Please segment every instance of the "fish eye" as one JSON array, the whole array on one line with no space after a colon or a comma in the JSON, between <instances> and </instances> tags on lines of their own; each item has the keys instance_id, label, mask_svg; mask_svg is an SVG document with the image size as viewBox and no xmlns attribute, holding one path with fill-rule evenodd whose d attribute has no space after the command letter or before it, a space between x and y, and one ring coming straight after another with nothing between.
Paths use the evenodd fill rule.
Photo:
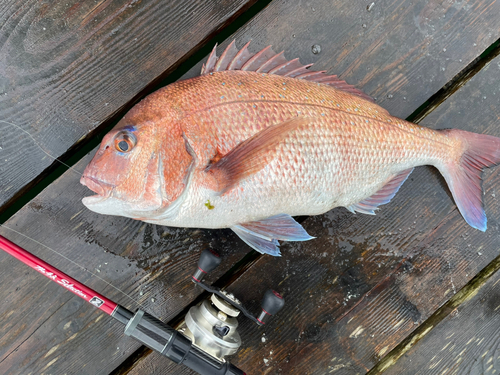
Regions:
<instances>
[{"instance_id":1,"label":"fish eye","mask_svg":"<svg viewBox=\"0 0 500 375\"><path fill-rule=\"evenodd\" d=\"M121 152L125 152L126 153L131 151L134 147L136 143L136 139L134 135L131 133L123 131L123 132L118 133L118 135L116 136L114 141L116 150Z\"/></svg>"}]
</instances>

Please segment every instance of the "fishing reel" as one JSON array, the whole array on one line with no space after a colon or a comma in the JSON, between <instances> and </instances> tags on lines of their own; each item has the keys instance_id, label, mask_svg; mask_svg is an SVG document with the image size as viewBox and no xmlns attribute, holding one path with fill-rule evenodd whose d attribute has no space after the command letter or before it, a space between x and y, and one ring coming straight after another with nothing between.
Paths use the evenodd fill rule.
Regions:
<instances>
[{"instance_id":1,"label":"fishing reel","mask_svg":"<svg viewBox=\"0 0 500 375\"><path fill-rule=\"evenodd\" d=\"M191 278L193 282L211 294L210 298L206 299L198 305L190 308L178 330L192 340L193 344L209 354L223 361L225 357L236 353L241 344L241 339L237 330L238 324L237 317L242 314L260 326L264 325L269 319L284 307L284 300L282 296L273 290L269 290L264 294L260 313L254 316L235 296L216 287L209 286L202 282L203 278L221 263L221 259L218 254L211 250L205 249L202 253L198 262L198 266Z\"/></svg>"}]
</instances>

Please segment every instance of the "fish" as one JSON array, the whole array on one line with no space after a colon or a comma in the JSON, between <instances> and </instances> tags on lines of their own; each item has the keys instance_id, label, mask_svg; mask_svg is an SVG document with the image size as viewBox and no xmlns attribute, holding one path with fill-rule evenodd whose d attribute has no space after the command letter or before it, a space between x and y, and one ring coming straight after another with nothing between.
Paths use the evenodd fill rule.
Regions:
<instances>
[{"instance_id":1,"label":"fish","mask_svg":"<svg viewBox=\"0 0 500 375\"><path fill-rule=\"evenodd\" d=\"M149 95L133 107L103 139L95 155L84 171L81 183L97 194L81 200L86 207L100 214L117 215L165 226L215 229L230 228L248 245L260 253L280 256L280 241L304 241L314 239L293 217L322 214L336 207L343 207L352 212L372 215L391 200L416 166L427 165L436 167L444 177L460 212L467 223L474 228L485 232L487 221L482 200L481 174L483 169L500 163L500 138L454 129L436 130L420 126L392 116L365 93L326 71L313 71L297 59L287 60L282 53L275 53L270 46L252 54L246 45L239 50L233 41L218 58L215 46L199 76L170 84Z\"/></svg>"}]
</instances>

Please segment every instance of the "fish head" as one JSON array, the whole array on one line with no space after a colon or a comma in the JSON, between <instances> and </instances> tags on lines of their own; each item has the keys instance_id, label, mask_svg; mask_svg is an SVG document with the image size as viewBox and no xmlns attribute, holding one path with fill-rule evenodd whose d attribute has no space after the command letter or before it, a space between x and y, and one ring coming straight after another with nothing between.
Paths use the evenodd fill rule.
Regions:
<instances>
[{"instance_id":1,"label":"fish head","mask_svg":"<svg viewBox=\"0 0 500 375\"><path fill-rule=\"evenodd\" d=\"M154 219L170 207L184 190L192 162L192 158L186 150L185 142L177 125L169 114L155 112L148 103L141 102L132 109L103 139L94 157L85 170L80 181L97 195L86 197L82 200L83 204L92 211L103 214L124 216L141 220Z\"/></svg>"}]
</instances>

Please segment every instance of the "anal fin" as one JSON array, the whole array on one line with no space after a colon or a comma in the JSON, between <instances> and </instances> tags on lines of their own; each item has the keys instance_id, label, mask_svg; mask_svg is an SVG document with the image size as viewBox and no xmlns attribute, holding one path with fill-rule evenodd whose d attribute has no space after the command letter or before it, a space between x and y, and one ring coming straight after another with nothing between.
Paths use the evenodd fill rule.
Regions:
<instances>
[{"instance_id":1,"label":"anal fin","mask_svg":"<svg viewBox=\"0 0 500 375\"><path fill-rule=\"evenodd\" d=\"M306 241L314 238L307 233L302 226L293 219L290 215L284 214L280 214L271 217L256 221L235 225L230 228L248 245L261 253L267 254L280 257L279 244L277 240L292 241Z\"/></svg>"},{"instance_id":2,"label":"anal fin","mask_svg":"<svg viewBox=\"0 0 500 375\"><path fill-rule=\"evenodd\" d=\"M413 170L413 168L402 171L393 177L378 191L373 195L357 203L346 208L353 213L358 212L371 215L375 215L375 210L377 210L379 205L388 204L395 195L402 185L406 180Z\"/></svg>"}]
</instances>

